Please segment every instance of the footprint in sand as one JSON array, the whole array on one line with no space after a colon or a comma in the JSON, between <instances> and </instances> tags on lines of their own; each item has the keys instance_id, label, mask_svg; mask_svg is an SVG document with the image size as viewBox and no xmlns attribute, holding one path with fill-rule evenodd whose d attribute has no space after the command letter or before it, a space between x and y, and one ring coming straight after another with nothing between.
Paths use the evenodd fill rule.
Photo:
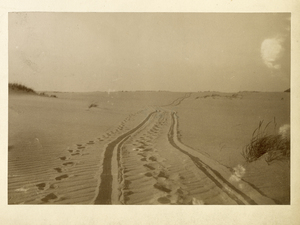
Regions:
<instances>
[{"instance_id":1,"label":"footprint in sand","mask_svg":"<svg viewBox=\"0 0 300 225\"><path fill-rule=\"evenodd\" d=\"M157 161L156 157L152 156L148 158L148 160L155 161Z\"/></svg>"},{"instance_id":2,"label":"footprint in sand","mask_svg":"<svg viewBox=\"0 0 300 225\"><path fill-rule=\"evenodd\" d=\"M145 148L145 146L141 145L139 145L138 148L139 151L143 151Z\"/></svg>"},{"instance_id":3,"label":"footprint in sand","mask_svg":"<svg viewBox=\"0 0 300 225\"><path fill-rule=\"evenodd\" d=\"M129 201L130 199L130 197L129 196L135 193L131 191L125 191L124 194L124 199L125 201Z\"/></svg>"},{"instance_id":4,"label":"footprint in sand","mask_svg":"<svg viewBox=\"0 0 300 225\"><path fill-rule=\"evenodd\" d=\"M58 168L54 168L54 171L55 169L58 173L62 173L62 169L57 167Z\"/></svg>"},{"instance_id":5,"label":"footprint in sand","mask_svg":"<svg viewBox=\"0 0 300 225\"><path fill-rule=\"evenodd\" d=\"M58 188L58 185L56 184L51 184L50 187L50 189L54 189Z\"/></svg>"},{"instance_id":6,"label":"footprint in sand","mask_svg":"<svg viewBox=\"0 0 300 225\"><path fill-rule=\"evenodd\" d=\"M65 160L68 158L65 156L61 157L59 157L59 159L64 161Z\"/></svg>"},{"instance_id":7,"label":"footprint in sand","mask_svg":"<svg viewBox=\"0 0 300 225\"><path fill-rule=\"evenodd\" d=\"M143 157L144 157L148 156L146 154L141 152L142 153L137 153L137 155L139 155Z\"/></svg>"},{"instance_id":8,"label":"footprint in sand","mask_svg":"<svg viewBox=\"0 0 300 225\"><path fill-rule=\"evenodd\" d=\"M72 162L67 162L62 164L64 165L62 166L72 166L76 163Z\"/></svg>"},{"instance_id":9,"label":"footprint in sand","mask_svg":"<svg viewBox=\"0 0 300 225\"><path fill-rule=\"evenodd\" d=\"M164 192L165 192L169 193L173 190L166 187L164 186L166 185L162 185L157 183L157 184L152 185L155 187L155 188Z\"/></svg>"},{"instance_id":10,"label":"footprint in sand","mask_svg":"<svg viewBox=\"0 0 300 225\"><path fill-rule=\"evenodd\" d=\"M72 150L67 150L71 153L74 151Z\"/></svg>"},{"instance_id":11,"label":"footprint in sand","mask_svg":"<svg viewBox=\"0 0 300 225\"><path fill-rule=\"evenodd\" d=\"M161 197L157 199L158 202L162 204L169 204L171 202L170 199L169 199L166 197Z\"/></svg>"},{"instance_id":12,"label":"footprint in sand","mask_svg":"<svg viewBox=\"0 0 300 225\"><path fill-rule=\"evenodd\" d=\"M59 176L54 179L56 180L60 180L65 179L69 177L67 174L66 174Z\"/></svg>"},{"instance_id":13,"label":"footprint in sand","mask_svg":"<svg viewBox=\"0 0 300 225\"><path fill-rule=\"evenodd\" d=\"M47 183L39 183L41 184L37 184L36 187L38 187L39 190L45 190L46 184Z\"/></svg>"},{"instance_id":14,"label":"footprint in sand","mask_svg":"<svg viewBox=\"0 0 300 225\"><path fill-rule=\"evenodd\" d=\"M72 156L79 155L81 154L79 153L75 153L71 154Z\"/></svg>"},{"instance_id":15,"label":"footprint in sand","mask_svg":"<svg viewBox=\"0 0 300 225\"><path fill-rule=\"evenodd\" d=\"M94 144L94 141L90 141L86 144Z\"/></svg>"},{"instance_id":16,"label":"footprint in sand","mask_svg":"<svg viewBox=\"0 0 300 225\"><path fill-rule=\"evenodd\" d=\"M145 164L144 167L146 167L151 170L155 170L156 169L152 166L148 164Z\"/></svg>"},{"instance_id":17,"label":"footprint in sand","mask_svg":"<svg viewBox=\"0 0 300 225\"><path fill-rule=\"evenodd\" d=\"M53 193L51 193L47 195L43 198L41 200L46 203L47 202L49 202L49 200L53 200L59 198Z\"/></svg>"},{"instance_id":18,"label":"footprint in sand","mask_svg":"<svg viewBox=\"0 0 300 225\"><path fill-rule=\"evenodd\" d=\"M152 177L152 173L148 172L144 174L146 177Z\"/></svg>"},{"instance_id":19,"label":"footprint in sand","mask_svg":"<svg viewBox=\"0 0 300 225\"><path fill-rule=\"evenodd\" d=\"M159 171L158 176L157 174L158 179L160 177L164 178L168 178L170 176L166 173L168 172L163 171Z\"/></svg>"}]
</instances>

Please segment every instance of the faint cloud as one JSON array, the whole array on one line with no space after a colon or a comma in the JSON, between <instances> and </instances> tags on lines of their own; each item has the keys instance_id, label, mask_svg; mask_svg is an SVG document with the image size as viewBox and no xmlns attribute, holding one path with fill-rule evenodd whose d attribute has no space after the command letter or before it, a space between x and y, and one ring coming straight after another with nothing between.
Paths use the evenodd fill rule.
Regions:
<instances>
[{"instance_id":1,"label":"faint cloud","mask_svg":"<svg viewBox=\"0 0 300 225\"><path fill-rule=\"evenodd\" d=\"M279 36L276 36L278 37L266 39L262 42L261 47L261 56L263 60L263 61L267 66L268 67L272 69L280 69L281 67L280 63L278 62L281 57L284 50L284 48L282 45L284 41L284 38Z\"/></svg>"}]
</instances>

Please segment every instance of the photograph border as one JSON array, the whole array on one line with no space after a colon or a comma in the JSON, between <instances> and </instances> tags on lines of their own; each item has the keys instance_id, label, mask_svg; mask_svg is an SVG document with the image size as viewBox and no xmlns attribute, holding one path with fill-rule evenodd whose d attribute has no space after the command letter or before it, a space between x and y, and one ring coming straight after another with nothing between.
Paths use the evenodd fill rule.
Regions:
<instances>
[{"instance_id":1,"label":"photograph border","mask_svg":"<svg viewBox=\"0 0 300 225\"><path fill-rule=\"evenodd\" d=\"M0 220L4 224L204 224L299 224L299 183L299 141L297 136L300 123L299 118L299 76L300 72L299 65L300 51L299 47L300 31L300 2L289 0L272 1L268 0L256 1L243 0L209 1L153 1L148 0L144 1L90 1L76 0L71 2L64 0L45 1L31 0L20 1L16 0L3 0L0 9L0 43L3 50L0 58L1 78L1 135L1 151L1 195ZM208 12L223 13L234 12L238 13L267 12L286 12L291 13L291 108L292 149L291 158L291 205L283 206L167 206L115 206L49 205L45 206L35 205L7 205L7 172L8 106L8 12L25 12L145 12Z\"/></svg>"}]
</instances>

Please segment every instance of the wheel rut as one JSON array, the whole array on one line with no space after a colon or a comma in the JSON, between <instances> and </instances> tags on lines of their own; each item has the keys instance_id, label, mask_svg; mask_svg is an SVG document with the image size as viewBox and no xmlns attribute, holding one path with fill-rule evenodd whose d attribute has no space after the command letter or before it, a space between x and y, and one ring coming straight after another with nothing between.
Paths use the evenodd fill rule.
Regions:
<instances>
[{"instance_id":1,"label":"wheel rut","mask_svg":"<svg viewBox=\"0 0 300 225\"><path fill-rule=\"evenodd\" d=\"M143 122L133 129L120 136L116 139L114 141L110 142L106 148L106 149L103 161L103 171L100 178L101 182L99 187L99 191L94 203L97 204L111 204L112 184L112 180L113 180L111 171L112 165L111 166L113 152L114 148L120 143L122 144L124 138L126 141L127 137L133 133L146 123L149 119L154 113L153 111Z\"/></svg>"},{"instance_id":2,"label":"wheel rut","mask_svg":"<svg viewBox=\"0 0 300 225\"><path fill-rule=\"evenodd\" d=\"M191 149L180 142L177 137L177 117L175 113L167 110L162 110L161 108L149 114L145 120L140 123L137 127L118 137L107 145L103 165L103 171L100 177L99 191L94 204L176 204L174 205L183 204L254 204L274 204L271 199L261 195L254 189L241 180L238 184L230 181L231 171L204 155Z\"/></svg>"}]
</instances>

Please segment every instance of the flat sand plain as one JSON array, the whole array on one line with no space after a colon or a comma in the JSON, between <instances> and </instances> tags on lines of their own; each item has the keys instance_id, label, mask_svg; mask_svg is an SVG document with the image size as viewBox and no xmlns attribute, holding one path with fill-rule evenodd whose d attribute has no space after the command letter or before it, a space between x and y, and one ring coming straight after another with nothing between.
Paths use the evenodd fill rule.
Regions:
<instances>
[{"instance_id":1,"label":"flat sand plain","mask_svg":"<svg viewBox=\"0 0 300 225\"><path fill-rule=\"evenodd\" d=\"M263 158L247 164L241 154L243 147L249 143L253 131L261 120L268 122L275 118L279 127L290 122L290 93L264 93L256 92L224 93L209 92L187 93L157 92L129 92L59 93L46 93L58 98L10 92L9 97L8 182L8 204L155 204L215 204L219 205L244 204L290 204L290 160L278 160L268 164Z\"/></svg>"}]
</instances>

